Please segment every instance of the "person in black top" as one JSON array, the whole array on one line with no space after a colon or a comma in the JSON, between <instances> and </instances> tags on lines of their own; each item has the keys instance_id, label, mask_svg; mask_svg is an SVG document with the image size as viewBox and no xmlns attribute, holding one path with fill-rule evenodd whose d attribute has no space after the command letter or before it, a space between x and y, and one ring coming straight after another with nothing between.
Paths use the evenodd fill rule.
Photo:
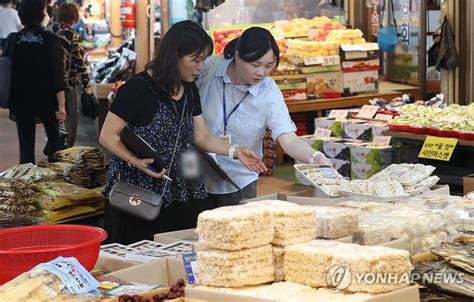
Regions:
<instances>
[{"instance_id":1,"label":"person in black top","mask_svg":"<svg viewBox=\"0 0 474 302\"><path fill-rule=\"evenodd\" d=\"M212 41L205 31L196 23L189 21L182 21L172 26L162 39L158 47L155 59L148 64L143 72L139 73L120 88L104 123L99 139L100 143L114 155L109 165L104 193L107 198L118 179L162 195L162 206L160 214L154 222L148 222L116 210L106 201L105 218L105 228L108 233L108 241L126 244L145 239L150 239L157 233L195 227L199 213L210 206L205 200L207 196L201 177L191 179L186 177L185 155L195 147L205 151L229 156L240 161L248 168L258 173L265 171L265 166L259 157L250 149L231 145L210 135L205 124L200 104L199 92L194 81L202 70L205 58L211 54L213 48ZM127 125L151 145L168 167L156 173L147 167L153 159L138 158L122 144L119 136L123 128ZM172 181L163 178L166 172Z\"/></svg>"},{"instance_id":2,"label":"person in black top","mask_svg":"<svg viewBox=\"0 0 474 302\"><path fill-rule=\"evenodd\" d=\"M45 16L46 0L24 0L21 4L19 16L25 28L16 34L11 34L8 39L12 39L12 66L11 99L9 105L11 118L16 121L20 148L20 163L35 163L35 121L39 118L44 125L48 140L47 148L43 151L50 159L53 154L60 149L60 142L58 126L58 122L63 122L66 117L64 88L63 55L59 39L52 33L45 30L41 23Z\"/></svg>"}]
</instances>

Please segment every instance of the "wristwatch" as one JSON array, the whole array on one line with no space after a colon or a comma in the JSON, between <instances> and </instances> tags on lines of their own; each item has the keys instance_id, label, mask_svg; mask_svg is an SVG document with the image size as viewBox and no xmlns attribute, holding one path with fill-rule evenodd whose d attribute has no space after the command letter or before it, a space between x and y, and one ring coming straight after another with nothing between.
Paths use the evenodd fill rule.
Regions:
<instances>
[{"instance_id":1,"label":"wristwatch","mask_svg":"<svg viewBox=\"0 0 474 302\"><path fill-rule=\"evenodd\" d=\"M322 152L318 151L315 151L310 157L309 162L310 164L314 164L316 157Z\"/></svg>"},{"instance_id":2,"label":"wristwatch","mask_svg":"<svg viewBox=\"0 0 474 302\"><path fill-rule=\"evenodd\" d=\"M228 154L228 158L232 159L236 159L234 155L235 152L238 147L238 145L231 144L230 148L229 146Z\"/></svg>"}]
</instances>

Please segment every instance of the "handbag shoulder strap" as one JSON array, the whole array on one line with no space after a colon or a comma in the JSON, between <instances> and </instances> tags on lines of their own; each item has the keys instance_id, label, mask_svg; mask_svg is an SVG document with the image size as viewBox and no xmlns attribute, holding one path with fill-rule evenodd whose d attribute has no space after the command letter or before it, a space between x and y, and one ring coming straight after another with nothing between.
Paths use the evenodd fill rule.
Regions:
<instances>
[{"instance_id":1,"label":"handbag shoulder strap","mask_svg":"<svg viewBox=\"0 0 474 302\"><path fill-rule=\"evenodd\" d=\"M392 12L393 21L395 26L395 30L398 36L397 24L395 16L394 4L393 0L390 0L391 3L390 4ZM385 10L385 3L388 1L384 1L381 17L382 22L383 22L383 18ZM390 21L389 19L387 24L390 25ZM382 27L383 27L382 23L381 26Z\"/></svg>"},{"instance_id":2,"label":"handbag shoulder strap","mask_svg":"<svg viewBox=\"0 0 474 302\"><path fill-rule=\"evenodd\" d=\"M167 170L167 176L169 176L171 172L175 158L176 152L177 152L177 148L181 134L182 127L184 122L184 118L188 101L186 92L186 88L184 91L184 100L183 109L181 114L179 126L178 131L173 150L171 161ZM159 98L156 93L152 86L150 84L148 80L140 76L135 77L145 82L147 86L152 92L159 101ZM163 188L163 194L165 191L168 183L168 179L165 179L165 184Z\"/></svg>"}]
</instances>

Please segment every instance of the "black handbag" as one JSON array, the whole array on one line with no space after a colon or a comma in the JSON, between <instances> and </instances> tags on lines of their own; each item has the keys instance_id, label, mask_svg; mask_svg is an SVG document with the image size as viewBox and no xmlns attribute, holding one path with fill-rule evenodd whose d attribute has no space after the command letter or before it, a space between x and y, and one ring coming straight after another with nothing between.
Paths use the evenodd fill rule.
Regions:
<instances>
[{"instance_id":1,"label":"black handbag","mask_svg":"<svg viewBox=\"0 0 474 302\"><path fill-rule=\"evenodd\" d=\"M163 192L161 195L128 183L119 179L119 180L113 187L109 196L109 202L111 206L121 211L147 221L152 221L156 219L160 212L162 204L162 196L166 190L169 181L165 178L165 183L163 188ZM186 109L187 100L186 93L185 95L184 104L179 127L175 143L170 165L169 164L168 175L171 171L172 165L174 161Z\"/></svg>"},{"instance_id":2,"label":"black handbag","mask_svg":"<svg viewBox=\"0 0 474 302\"><path fill-rule=\"evenodd\" d=\"M11 67L12 63L11 59L14 49L14 45L17 39L16 33L11 33L5 41L5 44L3 50L3 55L0 59L0 108L8 108L11 96L11 76L12 72Z\"/></svg>"},{"instance_id":3,"label":"black handbag","mask_svg":"<svg viewBox=\"0 0 474 302\"><path fill-rule=\"evenodd\" d=\"M153 221L160 214L162 203L162 196L150 191L123 181L119 180L112 189L109 201L113 207L123 212L148 221Z\"/></svg>"},{"instance_id":4,"label":"black handbag","mask_svg":"<svg viewBox=\"0 0 474 302\"><path fill-rule=\"evenodd\" d=\"M81 97L81 101L82 111L83 115L93 120L99 116L100 108L96 98L93 94L82 93Z\"/></svg>"}]
</instances>

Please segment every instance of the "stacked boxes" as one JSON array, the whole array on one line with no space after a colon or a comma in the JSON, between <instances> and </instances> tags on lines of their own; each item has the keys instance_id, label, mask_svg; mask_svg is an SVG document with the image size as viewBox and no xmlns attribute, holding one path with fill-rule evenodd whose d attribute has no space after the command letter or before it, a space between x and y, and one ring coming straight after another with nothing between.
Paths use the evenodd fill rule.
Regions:
<instances>
[{"instance_id":1,"label":"stacked boxes","mask_svg":"<svg viewBox=\"0 0 474 302\"><path fill-rule=\"evenodd\" d=\"M344 91L350 93L359 93L376 92L378 91L379 79L378 71L380 68L379 52L377 43L365 43L367 44L353 45L341 45L340 49L342 70L343 86Z\"/></svg>"},{"instance_id":2,"label":"stacked boxes","mask_svg":"<svg viewBox=\"0 0 474 302\"><path fill-rule=\"evenodd\" d=\"M372 145L368 143L363 143L359 144L352 144L350 147L350 158L351 162L356 163L361 163L365 164L382 166L386 166L390 164L392 160L392 149L390 146L386 147L380 147Z\"/></svg>"},{"instance_id":3,"label":"stacked boxes","mask_svg":"<svg viewBox=\"0 0 474 302\"><path fill-rule=\"evenodd\" d=\"M309 74L306 75L307 87L307 93L308 99L323 98L325 92L333 91L343 93L342 80L342 75L341 71L333 71L331 72L325 72Z\"/></svg>"},{"instance_id":4,"label":"stacked boxes","mask_svg":"<svg viewBox=\"0 0 474 302\"><path fill-rule=\"evenodd\" d=\"M284 263L285 277L287 281L299 283L315 287L328 287L331 280L328 275L333 270L340 268L346 268L344 272L350 271L350 275L346 273L343 277L351 278L348 282L346 290L350 292L385 293L409 286L409 278L412 268L408 251L378 246L362 246L354 244L348 244L331 241L326 241L316 240L309 242L290 246L285 249L285 259ZM357 275L364 274L395 274L400 278L404 273L408 276L404 282L400 282L400 279L394 278L390 279L386 278L385 282L373 282L364 278L357 278Z\"/></svg>"},{"instance_id":5,"label":"stacked boxes","mask_svg":"<svg viewBox=\"0 0 474 302\"><path fill-rule=\"evenodd\" d=\"M361 140L366 141L372 141L373 137L372 125L362 120L358 120L354 119L356 120L349 120L348 122L344 123L343 130L343 135L345 138Z\"/></svg>"},{"instance_id":6,"label":"stacked boxes","mask_svg":"<svg viewBox=\"0 0 474 302\"><path fill-rule=\"evenodd\" d=\"M323 117L325 118L316 118L315 121L315 129L320 128L324 129L331 130L331 136L336 137L342 137L343 135L343 129L344 123L348 120L344 119L339 119L329 118Z\"/></svg>"},{"instance_id":7,"label":"stacked boxes","mask_svg":"<svg viewBox=\"0 0 474 302\"><path fill-rule=\"evenodd\" d=\"M286 102L306 100L307 98L307 84L305 75L286 75L282 76L271 76L276 83L282 92L284 99Z\"/></svg>"},{"instance_id":8,"label":"stacked boxes","mask_svg":"<svg viewBox=\"0 0 474 302\"><path fill-rule=\"evenodd\" d=\"M368 179L382 170L386 168L386 166L374 165L369 164L352 162L351 165L351 179Z\"/></svg>"}]
</instances>

